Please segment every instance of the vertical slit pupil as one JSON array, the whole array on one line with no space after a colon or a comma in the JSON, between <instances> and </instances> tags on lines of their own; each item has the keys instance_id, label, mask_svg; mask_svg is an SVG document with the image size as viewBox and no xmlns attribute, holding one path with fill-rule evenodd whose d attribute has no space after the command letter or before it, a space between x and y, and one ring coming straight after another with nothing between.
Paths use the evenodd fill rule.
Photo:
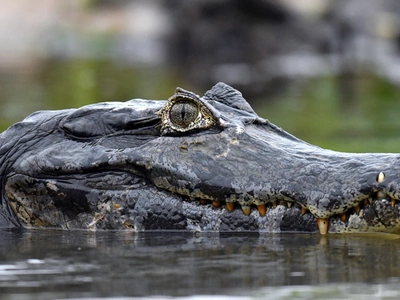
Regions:
<instances>
[{"instance_id":1,"label":"vertical slit pupil","mask_svg":"<svg viewBox=\"0 0 400 300\"><path fill-rule=\"evenodd\" d=\"M185 106L187 105L183 104L182 106L181 113L181 117L184 124L185 122L185 113L186 115Z\"/></svg>"}]
</instances>

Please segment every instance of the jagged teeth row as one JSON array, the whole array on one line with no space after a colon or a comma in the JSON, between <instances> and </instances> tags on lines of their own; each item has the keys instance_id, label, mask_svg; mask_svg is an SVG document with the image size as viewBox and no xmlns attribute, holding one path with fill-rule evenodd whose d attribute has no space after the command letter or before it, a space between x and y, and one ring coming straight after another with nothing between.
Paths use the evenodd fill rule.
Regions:
<instances>
[{"instance_id":1,"label":"jagged teeth row","mask_svg":"<svg viewBox=\"0 0 400 300\"><path fill-rule=\"evenodd\" d=\"M329 218L326 219L322 218L317 218L317 224L321 235L322 234L327 234L329 227ZM390 199L392 208L394 207L398 200L389 197L386 193L382 192L377 192L377 199L385 200L386 199ZM276 201L272 202L272 207L275 208L279 205L288 206L286 207L291 208L294 202L290 202L282 200L278 202ZM266 204L260 204L256 206L260 216L266 216L267 208ZM251 212L251 205L241 205L242 212L247 216L249 216ZM230 202L225 203L226 209L230 212L234 210L235 203ZM349 211L339 214L340 220L346 223ZM362 203L365 207L373 203L374 199L370 197L370 198L364 200ZM361 210L361 205L357 205L353 207L355 213L359 214ZM221 202L217 201L212 201L213 207L217 208L221 206ZM301 213L302 215L308 212L308 209L304 207L301 207ZM204 199L200 200L200 204L206 204L210 201Z\"/></svg>"},{"instance_id":2,"label":"jagged teeth row","mask_svg":"<svg viewBox=\"0 0 400 300\"><path fill-rule=\"evenodd\" d=\"M261 216L265 216L267 211L267 204L263 203L261 204L256 205L258 211ZM272 202L272 206L275 208L279 205L288 206L286 207L291 208L294 202L289 202L285 201L281 200L283 201L276 202ZM251 212L251 206L249 205L241 205L242 210L245 215L249 216ZM231 202L227 202L226 204L225 202L226 208L229 212L230 212L234 210L235 203ZM212 203L213 207L217 208L221 206L221 202L217 201L212 201ZM208 200L203 199L199 201L202 204L207 204Z\"/></svg>"}]
</instances>

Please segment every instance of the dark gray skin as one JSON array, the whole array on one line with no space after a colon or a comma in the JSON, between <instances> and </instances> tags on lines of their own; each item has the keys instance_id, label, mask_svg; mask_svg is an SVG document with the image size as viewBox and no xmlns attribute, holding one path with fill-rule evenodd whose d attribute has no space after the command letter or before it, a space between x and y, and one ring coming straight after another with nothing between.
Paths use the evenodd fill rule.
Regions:
<instances>
[{"instance_id":1,"label":"dark gray skin","mask_svg":"<svg viewBox=\"0 0 400 300\"><path fill-rule=\"evenodd\" d=\"M181 89L168 101L133 100L126 102L99 103L78 109L37 112L11 127L0 135L0 158L1 198L0 227L47 227L96 230L101 229L223 231L281 232L285 231L318 232L317 219L321 234L328 232L400 232L400 204L396 203L400 196L400 154L359 154L335 152L311 145L296 138L256 114L238 91L220 82L201 98ZM193 107L198 110L191 120Z\"/></svg>"}]
</instances>

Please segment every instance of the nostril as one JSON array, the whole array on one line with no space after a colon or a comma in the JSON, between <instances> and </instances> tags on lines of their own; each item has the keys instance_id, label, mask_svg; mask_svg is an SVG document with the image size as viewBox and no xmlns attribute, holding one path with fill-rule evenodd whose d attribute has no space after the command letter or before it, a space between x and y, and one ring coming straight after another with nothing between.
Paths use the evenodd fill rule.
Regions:
<instances>
[{"instance_id":1,"label":"nostril","mask_svg":"<svg viewBox=\"0 0 400 300\"><path fill-rule=\"evenodd\" d=\"M382 172L380 172L377 177L376 180L378 183L379 183L383 181L385 177L385 174Z\"/></svg>"}]
</instances>

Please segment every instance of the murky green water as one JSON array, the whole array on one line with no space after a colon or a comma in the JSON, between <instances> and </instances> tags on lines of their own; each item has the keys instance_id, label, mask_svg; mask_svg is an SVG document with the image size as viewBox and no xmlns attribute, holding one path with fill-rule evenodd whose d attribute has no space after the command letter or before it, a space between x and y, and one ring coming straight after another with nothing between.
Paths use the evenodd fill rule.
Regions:
<instances>
[{"instance_id":1,"label":"murky green water","mask_svg":"<svg viewBox=\"0 0 400 300\"><path fill-rule=\"evenodd\" d=\"M129 232L74 232L43 230L28 231L0 231L0 299L48 299L112 297L166 296L185 297L196 295L212 299L211 295L226 295L228 299L234 299L238 296L248 299L390 299L400 298L400 236L386 235L335 235L321 236L316 234L248 235L216 235L162 232L141 234Z\"/></svg>"},{"instance_id":2,"label":"murky green water","mask_svg":"<svg viewBox=\"0 0 400 300\"><path fill-rule=\"evenodd\" d=\"M310 143L334 150L350 152L400 152L400 119L398 115L400 111L400 89L395 85L372 75L362 75L354 78L328 77L322 77L306 80L300 84L294 84L292 88L286 90L275 99L269 102L256 102L255 107L257 112L296 136Z\"/></svg>"}]
</instances>

